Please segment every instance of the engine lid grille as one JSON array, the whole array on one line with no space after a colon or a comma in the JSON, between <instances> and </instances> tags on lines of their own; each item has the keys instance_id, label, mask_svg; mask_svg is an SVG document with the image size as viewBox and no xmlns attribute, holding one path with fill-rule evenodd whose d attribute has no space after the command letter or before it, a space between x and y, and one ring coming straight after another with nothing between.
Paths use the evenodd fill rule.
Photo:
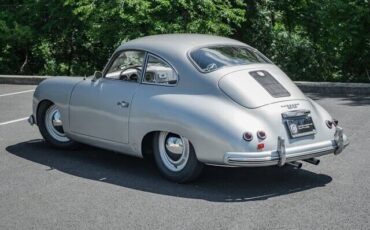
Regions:
<instances>
[{"instance_id":1,"label":"engine lid grille","mask_svg":"<svg viewBox=\"0 0 370 230\"><path fill-rule=\"evenodd\" d=\"M274 98L287 97L291 96L291 94L268 72L263 70L260 70L256 71L252 71L248 73Z\"/></svg>"}]
</instances>

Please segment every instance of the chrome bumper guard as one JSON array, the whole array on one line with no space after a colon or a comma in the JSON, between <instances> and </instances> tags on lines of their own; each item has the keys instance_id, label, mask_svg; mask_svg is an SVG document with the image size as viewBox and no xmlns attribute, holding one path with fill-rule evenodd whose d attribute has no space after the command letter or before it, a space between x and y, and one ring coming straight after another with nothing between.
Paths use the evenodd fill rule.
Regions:
<instances>
[{"instance_id":1,"label":"chrome bumper guard","mask_svg":"<svg viewBox=\"0 0 370 230\"><path fill-rule=\"evenodd\" d=\"M345 146L344 145L343 130L342 128L337 126L336 129L334 137L334 140L337 146L337 147L334 152L335 155L339 155L343 150Z\"/></svg>"},{"instance_id":2,"label":"chrome bumper guard","mask_svg":"<svg viewBox=\"0 0 370 230\"><path fill-rule=\"evenodd\" d=\"M30 115L30 116L27 121L28 121L28 122L31 126L35 124L35 119L33 115Z\"/></svg>"},{"instance_id":3,"label":"chrome bumper guard","mask_svg":"<svg viewBox=\"0 0 370 230\"><path fill-rule=\"evenodd\" d=\"M279 136L277 140L277 148L275 151L255 152L229 152L224 155L224 162L226 165L237 166L248 166L252 167L263 166L268 166L275 165L282 166L289 162L308 159L325 155L333 153L336 155L340 154L343 150L350 142L345 137L343 133L343 129L340 127L336 127L334 136L334 140L322 142L307 146L300 146L286 149L285 144L285 139Z\"/></svg>"},{"instance_id":4,"label":"chrome bumper guard","mask_svg":"<svg viewBox=\"0 0 370 230\"><path fill-rule=\"evenodd\" d=\"M283 166L286 162L286 157L285 142L284 138L282 138L279 136L278 135L277 152L279 157L278 166Z\"/></svg>"}]
</instances>

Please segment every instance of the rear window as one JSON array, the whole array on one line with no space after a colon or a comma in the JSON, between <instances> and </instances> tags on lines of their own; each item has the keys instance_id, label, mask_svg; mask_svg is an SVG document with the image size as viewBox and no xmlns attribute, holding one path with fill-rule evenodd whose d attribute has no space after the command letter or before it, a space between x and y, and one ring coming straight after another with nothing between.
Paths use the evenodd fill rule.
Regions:
<instances>
[{"instance_id":1,"label":"rear window","mask_svg":"<svg viewBox=\"0 0 370 230\"><path fill-rule=\"evenodd\" d=\"M252 50L246 47L228 46L219 46L217 47L207 47L198 49L191 52L190 55L191 58L199 68L203 72L211 72L223 67L227 66L231 66L244 65L255 63L269 63L271 62L256 50Z\"/></svg>"}]
</instances>

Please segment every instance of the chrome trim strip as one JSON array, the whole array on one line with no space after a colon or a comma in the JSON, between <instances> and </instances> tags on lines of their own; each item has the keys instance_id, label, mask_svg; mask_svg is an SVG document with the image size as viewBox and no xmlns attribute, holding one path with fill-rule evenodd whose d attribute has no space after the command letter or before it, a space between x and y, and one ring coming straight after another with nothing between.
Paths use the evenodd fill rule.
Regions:
<instances>
[{"instance_id":1,"label":"chrome trim strip","mask_svg":"<svg viewBox=\"0 0 370 230\"><path fill-rule=\"evenodd\" d=\"M298 110L288 111L281 114L284 119L289 118L296 117L305 116L311 113L309 112L311 111L304 109L300 110Z\"/></svg>"},{"instance_id":2,"label":"chrome trim strip","mask_svg":"<svg viewBox=\"0 0 370 230\"><path fill-rule=\"evenodd\" d=\"M275 165L282 166L289 162L290 162L307 159L311 158L318 157L325 155L330 154L334 152L334 148L330 150L325 150L308 154L299 155L295 156L287 156L285 159L284 164L282 164L283 162L278 158L280 157L274 157L258 159L254 159L243 157L233 157L231 154L233 153L226 153L225 156L225 164L229 165L238 166L255 167L266 166L270 166Z\"/></svg>"}]
</instances>

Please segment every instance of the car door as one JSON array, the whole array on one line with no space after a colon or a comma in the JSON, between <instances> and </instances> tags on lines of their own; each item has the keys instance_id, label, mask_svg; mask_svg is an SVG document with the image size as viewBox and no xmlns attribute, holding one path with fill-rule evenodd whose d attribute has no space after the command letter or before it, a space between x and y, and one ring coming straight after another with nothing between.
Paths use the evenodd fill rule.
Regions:
<instances>
[{"instance_id":1,"label":"car door","mask_svg":"<svg viewBox=\"0 0 370 230\"><path fill-rule=\"evenodd\" d=\"M130 50L121 52L114 56L111 62L108 66L102 79L94 80L86 80L78 84L75 88L71 96L70 103L70 129L73 133L120 143L128 143L128 133L130 109L131 103L137 89L140 81L145 58L145 52L141 51L134 51Z\"/></svg>"}]
</instances>

